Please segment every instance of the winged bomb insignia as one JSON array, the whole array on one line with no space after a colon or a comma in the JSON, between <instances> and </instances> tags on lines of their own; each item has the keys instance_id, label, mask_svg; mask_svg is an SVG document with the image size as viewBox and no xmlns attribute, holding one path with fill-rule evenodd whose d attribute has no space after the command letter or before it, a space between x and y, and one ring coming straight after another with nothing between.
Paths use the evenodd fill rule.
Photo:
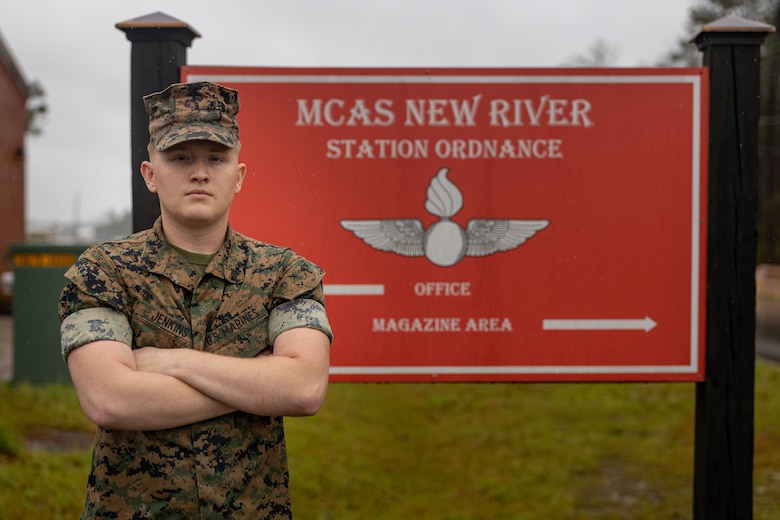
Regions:
<instances>
[{"instance_id":1,"label":"winged bomb insignia","mask_svg":"<svg viewBox=\"0 0 780 520\"><path fill-rule=\"evenodd\" d=\"M460 189L446 177L450 169L445 167L440 169L427 188L425 210L441 219L424 229L422 220L413 218L391 219L341 220L340 225L353 233L374 249L409 257L425 256L431 263L443 267L454 266L466 256L482 257L515 249L549 225L549 220L497 219L476 218L468 221L465 229L450 219L462 209L464 200Z\"/></svg>"}]
</instances>

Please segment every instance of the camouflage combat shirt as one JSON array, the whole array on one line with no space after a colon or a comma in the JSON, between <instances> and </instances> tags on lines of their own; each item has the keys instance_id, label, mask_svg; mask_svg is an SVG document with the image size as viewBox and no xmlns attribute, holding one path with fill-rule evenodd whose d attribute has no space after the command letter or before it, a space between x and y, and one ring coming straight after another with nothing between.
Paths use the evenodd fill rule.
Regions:
<instances>
[{"instance_id":1,"label":"camouflage combat shirt","mask_svg":"<svg viewBox=\"0 0 780 520\"><path fill-rule=\"evenodd\" d=\"M124 342L132 347L191 348L230 356L249 357L270 353L276 335L295 327L312 327L332 337L324 307L320 268L286 248L269 245L247 238L229 228L223 248L213 256L202 278L164 239L159 218L153 228L122 240L98 244L88 249L66 273L67 282L59 302L63 357L87 342L108 339ZM86 503L82 518L220 518L285 519L291 517L288 474L282 417L267 417L237 412L187 426L157 431L119 431L99 427L96 436Z\"/></svg>"}]
</instances>

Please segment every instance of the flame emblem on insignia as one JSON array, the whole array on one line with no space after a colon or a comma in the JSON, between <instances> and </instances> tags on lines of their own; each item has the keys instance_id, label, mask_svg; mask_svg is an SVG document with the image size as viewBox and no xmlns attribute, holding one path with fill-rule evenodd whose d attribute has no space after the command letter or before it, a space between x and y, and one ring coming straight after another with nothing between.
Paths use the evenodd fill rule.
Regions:
<instances>
[{"instance_id":1,"label":"flame emblem on insignia","mask_svg":"<svg viewBox=\"0 0 780 520\"><path fill-rule=\"evenodd\" d=\"M431 180L427 189L425 207L428 212L441 219L424 229L422 220L416 218L360 220L341 220L339 224L376 250L393 253L408 257L424 256L433 264L442 267L450 267L461 261L465 256L482 257L515 249L549 225L549 220L494 219L476 218L468 221L465 229L450 219L462 209L464 199L460 189L446 177L450 168L443 167Z\"/></svg>"}]
</instances>

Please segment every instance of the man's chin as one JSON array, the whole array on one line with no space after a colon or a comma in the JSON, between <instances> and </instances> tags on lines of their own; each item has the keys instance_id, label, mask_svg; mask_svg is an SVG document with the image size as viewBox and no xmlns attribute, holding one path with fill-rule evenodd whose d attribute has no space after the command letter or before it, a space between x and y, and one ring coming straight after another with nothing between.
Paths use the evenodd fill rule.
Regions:
<instances>
[{"instance_id":1,"label":"man's chin","mask_svg":"<svg viewBox=\"0 0 780 520\"><path fill-rule=\"evenodd\" d=\"M200 227L210 227L224 220L212 213L202 212L190 212L179 217L178 220L183 224L189 227L199 228Z\"/></svg>"}]
</instances>

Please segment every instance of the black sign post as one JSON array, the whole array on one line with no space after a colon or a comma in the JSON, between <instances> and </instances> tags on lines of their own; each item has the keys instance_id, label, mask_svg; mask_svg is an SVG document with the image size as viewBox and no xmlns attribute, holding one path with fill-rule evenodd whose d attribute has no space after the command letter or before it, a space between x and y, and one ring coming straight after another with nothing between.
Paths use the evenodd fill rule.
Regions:
<instances>
[{"instance_id":1,"label":"black sign post","mask_svg":"<svg viewBox=\"0 0 780 520\"><path fill-rule=\"evenodd\" d=\"M132 204L133 228L134 232L150 228L160 214L159 203L156 195L148 191L140 174L140 164L148 157L147 146L149 141L148 126L148 118L142 100L144 95L164 89L170 84L179 82L180 74L180 67L187 64L186 51L193 39L201 36L186 23L159 12L115 24L116 27L126 33L128 40L132 42L131 55L131 87L130 91L131 121Z\"/></svg>"},{"instance_id":2,"label":"black sign post","mask_svg":"<svg viewBox=\"0 0 780 520\"><path fill-rule=\"evenodd\" d=\"M755 355L755 294L758 132L760 79L760 48L773 26L728 16L703 27L693 41L703 53L703 65L709 68L710 79L709 108L707 283L706 379L696 387L696 430L694 474L694 520L752 519Z\"/></svg>"}]
</instances>

